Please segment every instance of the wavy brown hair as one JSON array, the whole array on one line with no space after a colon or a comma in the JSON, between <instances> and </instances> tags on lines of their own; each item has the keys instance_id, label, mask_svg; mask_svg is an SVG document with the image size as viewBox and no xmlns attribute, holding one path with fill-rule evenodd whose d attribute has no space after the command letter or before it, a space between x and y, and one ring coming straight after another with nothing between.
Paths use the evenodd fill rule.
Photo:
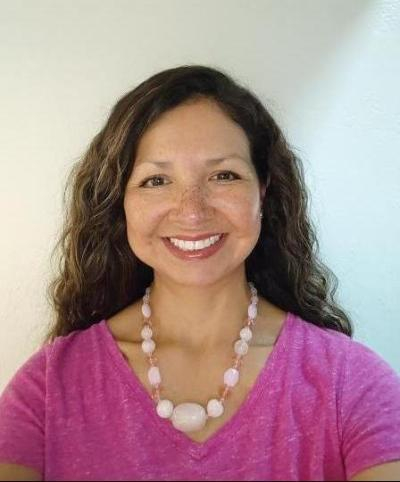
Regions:
<instances>
[{"instance_id":1,"label":"wavy brown hair","mask_svg":"<svg viewBox=\"0 0 400 482\"><path fill-rule=\"evenodd\" d=\"M65 217L61 233L52 254L58 256L58 273L49 285L47 295L55 314L42 343L47 343L76 330L82 330L112 316L144 295L145 289L153 280L153 270L136 257L128 243L123 202L125 188L132 170L138 143L145 130L163 113L183 103L199 98L207 98L216 102L228 116L244 130L249 139L252 159L261 184L269 182L268 193L262 207L264 213L259 240L245 262L247 280L253 282L261 296L285 311L289 311L320 327L336 330L351 337L353 333L351 320L334 298L338 283L336 276L318 259L319 247L314 228L308 216L308 193L305 183L302 163L289 146L276 122L266 108L253 93L224 72L207 66L185 65L157 73L120 98L113 108L104 126L94 138L82 158L75 163L68 178L63 198Z\"/></svg>"}]
</instances>

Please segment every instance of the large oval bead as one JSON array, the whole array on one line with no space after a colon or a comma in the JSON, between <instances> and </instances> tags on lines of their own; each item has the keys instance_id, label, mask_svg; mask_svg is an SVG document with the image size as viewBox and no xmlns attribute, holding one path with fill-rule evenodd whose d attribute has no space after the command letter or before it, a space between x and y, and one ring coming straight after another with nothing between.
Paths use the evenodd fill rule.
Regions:
<instances>
[{"instance_id":1,"label":"large oval bead","mask_svg":"<svg viewBox=\"0 0 400 482\"><path fill-rule=\"evenodd\" d=\"M197 431L203 429L206 423L207 419L207 414L205 410L201 405L194 403L184 403L175 407L171 419L173 426L178 430L184 432L192 432Z\"/></svg>"}]
</instances>

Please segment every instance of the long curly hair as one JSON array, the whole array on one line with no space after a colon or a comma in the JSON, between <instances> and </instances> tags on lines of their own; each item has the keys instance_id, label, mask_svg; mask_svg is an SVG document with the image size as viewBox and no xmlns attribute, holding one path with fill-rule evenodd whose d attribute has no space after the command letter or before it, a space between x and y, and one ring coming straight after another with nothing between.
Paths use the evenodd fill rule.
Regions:
<instances>
[{"instance_id":1,"label":"long curly hair","mask_svg":"<svg viewBox=\"0 0 400 482\"><path fill-rule=\"evenodd\" d=\"M200 65L185 65L158 72L121 97L114 106L104 126L91 142L86 152L73 166L68 177L63 197L65 219L51 257L58 256L58 269L47 290L53 316L43 340L43 345L76 330L82 330L112 316L144 295L145 289L154 280L153 269L138 259L132 251L128 242L123 201L125 189L133 167L137 146L145 130L163 113L185 102L199 98L212 99L248 135L251 157L261 184L268 184L268 195L262 206L264 215L258 242L245 262L246 275L255 285L260 295L283 310L292 312L311 324L341 332L351 337L353 333L351 320L334 298L338 283L336 276L318 258L319 247L314 228L308 216L308 191L304 181L304 173L301 161L290 148L281 130L266 108L252 92L223 71Z\"/></svg>"}]
</instances>

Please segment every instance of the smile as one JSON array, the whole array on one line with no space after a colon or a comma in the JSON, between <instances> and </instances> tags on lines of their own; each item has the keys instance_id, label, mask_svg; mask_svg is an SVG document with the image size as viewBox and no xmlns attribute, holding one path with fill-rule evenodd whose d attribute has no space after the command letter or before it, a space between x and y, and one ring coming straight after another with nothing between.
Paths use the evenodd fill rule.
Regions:
<instances>
[{"instance_id":1,"label":"smile","mask_svg":"<svg viewBox=\"0 0 400 482\"><path fill-rule=\"evenodd\" d=\"M163 243L167 248L169 252L179 259L193 262L209 258L219 252L224 245L228 235L226 232L203 240L191 241L185 241L174 238L162 238Z\"/></svg>"},{"instance_id":2,"label":"smile","mask_svg":"<svg viewBox=\"0 0 400 482\"><path fill-rule=\"evenodd\" d=\"M219 241L223 234L219 234L205 239L204 240L190 241L181 240L176 238L168 238L171 243L179 249L186 251L198 251L213 245L214 244Z\"/></svg>"}]
</instances>

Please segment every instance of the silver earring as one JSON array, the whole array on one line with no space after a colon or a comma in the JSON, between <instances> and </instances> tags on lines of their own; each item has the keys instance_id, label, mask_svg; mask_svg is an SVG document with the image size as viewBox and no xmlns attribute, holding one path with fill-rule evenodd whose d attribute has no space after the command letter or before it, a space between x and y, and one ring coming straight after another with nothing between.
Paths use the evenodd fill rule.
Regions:
<instances>
[{"instance_id":1,"label":"silver earring","mask_svg":"<svg viewBox=\"0 0 400 482\"><path fill-rule=\"evenodd\" d=\"M263 216L263 214L261 211L260 213L260 217L262 220Z\"/></svg>"}]
</instances>

